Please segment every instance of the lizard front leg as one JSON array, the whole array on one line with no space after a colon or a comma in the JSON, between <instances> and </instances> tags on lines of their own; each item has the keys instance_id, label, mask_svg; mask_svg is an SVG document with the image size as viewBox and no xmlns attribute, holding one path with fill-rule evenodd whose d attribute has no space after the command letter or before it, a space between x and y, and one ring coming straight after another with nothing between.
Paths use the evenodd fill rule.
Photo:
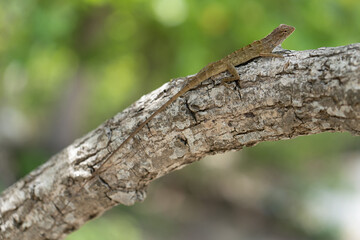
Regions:
<instances>
[{"instance_id":1,"label":"lizard front leg","mask_svg":"<svg viewBox=\"0 0 360 240\"><path fill-rule=\"evenodd\" d=\"M227 68L227 69L232 75L231 77L227 77L223 79L222 80L222 84L225 84L223 83L237 80L240 80L240 77L236 69L231 63L227 62L226 62L222 64L225 64ZM274 53L260 53L259 56L262 57L277 57L282 58L284 57L280 54Z\"/></svg>"}]
</instances>

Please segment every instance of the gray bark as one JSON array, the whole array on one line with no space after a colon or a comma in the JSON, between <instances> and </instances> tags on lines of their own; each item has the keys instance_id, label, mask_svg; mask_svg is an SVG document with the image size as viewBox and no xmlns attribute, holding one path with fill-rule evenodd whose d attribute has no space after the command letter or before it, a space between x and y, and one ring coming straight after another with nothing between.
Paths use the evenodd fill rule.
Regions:
<instances>
[{"instance_id":1,"label":"gray bark","mask_svg":"<svg viewBox=\"0 0 360 240\"><path fill-rule=\"evenodd\" d=\"M145 199L147 187L151 181L200 159L205 156L232 150L239 150L246 146L252 146L260 142L280 140L324 132L339 132L348 131L355 135L360 135L360 43L345 46L304 51L286 51L283 58L259 58L237 67L241 80L224 85L220 84L222 78L227 77L229 73L222 73L181 97L140 131L127 145L120 149L117 148L135 128L182 87L186 81L182 78L170 82L142 98L127 109L107 121L54 156L50 160L3 192L0 198L0 239L62 239L87 221L102 214L108 209L118 204L130 205ZM100 169L94 178L92 173L103 165L105 161L105 166Z\"/></svg>"}]
</instances>

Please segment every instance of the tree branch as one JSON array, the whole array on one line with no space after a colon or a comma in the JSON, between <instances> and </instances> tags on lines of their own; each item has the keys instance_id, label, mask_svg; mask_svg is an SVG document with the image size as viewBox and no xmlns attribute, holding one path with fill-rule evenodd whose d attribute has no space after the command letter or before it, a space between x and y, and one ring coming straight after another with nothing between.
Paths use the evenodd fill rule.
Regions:
<instances>
[{"instance_id":1,"label":"tree branch","mask_svg":"<svg viewBox=\"0 0 360 240\"><path fill-rule=\"evenodd\" d=\"M188 92L155 118L144 128L122 149L117 148L136 127L180 89L185 83L185 79L176 79L142 98L127 109L107 121L54 156L50 160L3 192L0 199L0 239L60 239L81 226L87 221L101 214L106 210L118 204L132 205L137 201L143 201L146 195L146 188L151 181L202 158L207 155L241 149L245 146L252 146L260 142L286 139L324 132L339 132L348 131L355 135L360 135L360 43L346 46L304 51L287 51L282 58L259 58L237 67L242 80L224 85L220 84L222 78L228 77L228 73L223 73L205 82L196 89ZM98 171L99 175L93 178L92 173L106 161L105 165Z\"/></svg>"}]
</instances>

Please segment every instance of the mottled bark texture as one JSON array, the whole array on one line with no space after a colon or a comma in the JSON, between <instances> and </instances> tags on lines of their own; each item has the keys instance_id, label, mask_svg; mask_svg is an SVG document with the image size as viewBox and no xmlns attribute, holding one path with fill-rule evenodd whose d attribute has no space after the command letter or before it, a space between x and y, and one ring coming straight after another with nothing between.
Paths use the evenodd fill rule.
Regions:
<instances>
[{"instance_id":1,"label":"mottled bark texture","mask_svg":"<svg viewBox=\"0 0 360 240\"><path fill-rule=\"evenodd\" d=\"M222 85L220 80L229 74L224 73L206 81L200 86L181 97L163 112L158 115L123 148L118 149L119 144L151 113L157 109L184 85L185 79L174 80L142 98L124 111L118 114L72 144L2 193L0 200L0 239L62 239L87 221L101 214L106 210L118 204L131 205L145 198L147 185L153 180L200 159L207 155L233 150L239 150L246 146L252 146L260 142L286 139L324 132L339 132L348 131L355 135L360 134L360 43L346 46L305 51L286 51L283 58L259 58L237 67L242 80ZM106 164L97 173L96 178L92 175L106 160Z\"/></svg>"}]
</instances>

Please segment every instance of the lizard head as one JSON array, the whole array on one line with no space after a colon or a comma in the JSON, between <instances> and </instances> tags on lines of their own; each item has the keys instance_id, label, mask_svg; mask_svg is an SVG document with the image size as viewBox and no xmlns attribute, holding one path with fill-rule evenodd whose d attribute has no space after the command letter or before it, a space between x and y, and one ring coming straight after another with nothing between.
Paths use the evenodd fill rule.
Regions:
<instances>
[{"instance_id":1,"label":"lizard head","mask_svg":"<svg viewBox=\"0 0 360 240\"><path fill-rule=\"evenodd\" d=\"M286 38L294 32L295 28L295 27L283 24L281 24L276 28L267 36L263 39L264 42L271 50L282 43Z\"/></svg>"}]
</instances>

